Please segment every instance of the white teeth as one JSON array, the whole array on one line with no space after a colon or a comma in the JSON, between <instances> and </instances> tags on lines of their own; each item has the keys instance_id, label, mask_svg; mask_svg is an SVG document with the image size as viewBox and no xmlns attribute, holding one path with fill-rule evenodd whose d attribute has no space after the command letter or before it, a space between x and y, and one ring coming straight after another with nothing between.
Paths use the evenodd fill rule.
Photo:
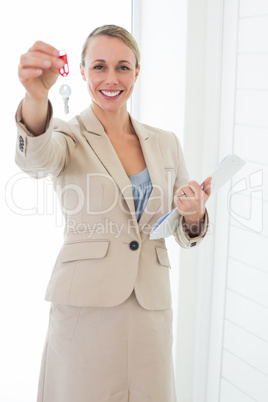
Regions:
<instances>
[{"instance_id":1,"label":"white teeth","mask_svg":"<svg viewBox=\"0 0 268 402\"><path fill-rule=\"evenodd\" d=\"M113 92L103 91L101 91L103 94L109 97L114 97L118 95L120 95L118 94L122 91Z\"/></svg>"}]
</instances>

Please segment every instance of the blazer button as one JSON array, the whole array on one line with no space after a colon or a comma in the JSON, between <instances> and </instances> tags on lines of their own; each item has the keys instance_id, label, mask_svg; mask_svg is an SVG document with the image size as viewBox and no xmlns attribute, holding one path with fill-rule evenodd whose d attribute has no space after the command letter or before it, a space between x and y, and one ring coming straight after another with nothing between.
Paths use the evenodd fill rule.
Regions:
<instances>
[{"instance_id":1,"label":"blazer button","mask_svg":"<svg viewBox=\"0 0 268 402\"><path fill-rule=\"evenodd\" d=\"M133 250L137 250L139 247L139 243L136 241L132 241L129 245L130 249Z\"/></svg>"},{"instance_id":2,"label":"blazer button","mask_svg":"<svg viewBox=\"0 0 268 402\"><path fill-rule=\"evenodd\" d=\"M19 148L22 153L24 149L24 140L22 136L20 136L19 139Z\"/></svg>"}]
</instances>

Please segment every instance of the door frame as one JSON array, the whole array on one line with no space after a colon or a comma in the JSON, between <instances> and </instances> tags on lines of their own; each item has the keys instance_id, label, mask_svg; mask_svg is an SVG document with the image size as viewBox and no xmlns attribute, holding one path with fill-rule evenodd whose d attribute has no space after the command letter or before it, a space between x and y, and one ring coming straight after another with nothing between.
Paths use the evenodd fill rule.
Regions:
<instances>
[{"instance_id":1,"label":"door frame","mask_svg":"<svg viewBox=\"0 0 268 402\"><path fill-rule=\"evenodd\" d=\"M220 401L221 383L223 342L227 276L228 266L229 237L230 225L230 215L228 211L228 193L229 185L228 183L218 192L216 202L214 256L212 292L211 303L211 316L209 341L207 380L207 391L206 402ZM237 58L239 17L239 0L224 0L223 15L222 63L221 72L220 108L219 119L219 144L218 149L219 161L229 154L233 152L234 125L235 119L236 89Z\"/></svg>"}]
</instances>

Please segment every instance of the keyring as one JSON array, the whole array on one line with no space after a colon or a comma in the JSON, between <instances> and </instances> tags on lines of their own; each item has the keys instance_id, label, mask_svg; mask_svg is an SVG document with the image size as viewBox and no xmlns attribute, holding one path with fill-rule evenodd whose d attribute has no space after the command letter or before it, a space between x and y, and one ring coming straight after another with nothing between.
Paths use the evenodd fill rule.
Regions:
<instances>
[{"instance_id":1,"label":"keyring","mask_svg":"<svg viewBox=\"0 0 268 402\"><path fill-rule=\"evenodd\" d=\"M63 60L65 64L64 65L64 66L59 69L59 74L64 77L66 77L69 73L69 67L67 58L67 54L66 54L65 50L61 50L59 51L60 53L59 58Z\"/></svg>"}]
</instances>

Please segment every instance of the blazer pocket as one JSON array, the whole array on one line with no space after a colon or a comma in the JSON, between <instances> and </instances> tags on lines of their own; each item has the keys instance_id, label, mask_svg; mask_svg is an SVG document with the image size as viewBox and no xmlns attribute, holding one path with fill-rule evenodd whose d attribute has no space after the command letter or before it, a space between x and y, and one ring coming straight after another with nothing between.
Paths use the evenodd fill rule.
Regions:
<instances>
[{"instance_id":1,"label":"blazer pocket","mask_svg":"<svg viewBox=\"0 0 268 402\"><path fill-rule=\"evenodd\" d=\"M65 244L62 249L60 253L58 261L61 262L65 262L81 260L92 259L103 258L107 254L110 242L111 241L83 241L85 242L80 242Z\"/></svg>"},{"instance_id":2,"label":"blazer pocket","mask_svg":"<svg viewBox=\"0 0 268 402\"><path fill-rule=\"evenodd\" d=\"M155 247L157 257L158 261L161 265L166 266L170 268L170 264L168 255L167 250L167 249L160 247Z\"/></svg>"}]
</instances>

